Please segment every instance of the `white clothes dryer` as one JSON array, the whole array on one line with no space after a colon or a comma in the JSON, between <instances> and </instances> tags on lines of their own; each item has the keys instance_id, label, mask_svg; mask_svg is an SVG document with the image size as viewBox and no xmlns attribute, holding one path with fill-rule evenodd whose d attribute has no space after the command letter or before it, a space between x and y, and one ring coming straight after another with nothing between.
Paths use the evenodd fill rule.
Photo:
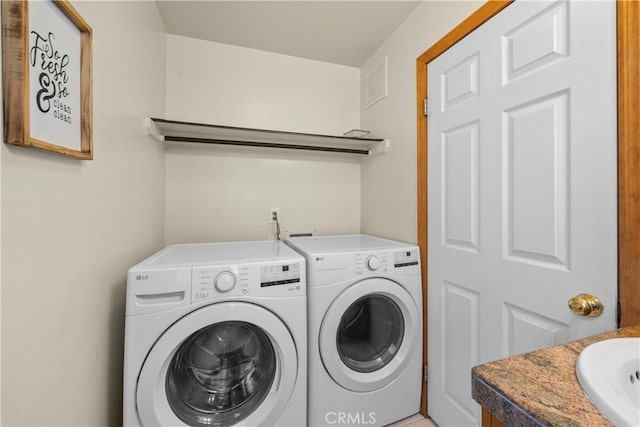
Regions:
<instances>
[{"instance_id":1,"label":"white clothes dryer","mask_svg":"<svg viewBox=\"0 0 640 427\"><path fill-rule=\"evenodd\" d=\"M169 246L129 270L127 280L125 338L124 395L124 426L303 426L306 422L306 397L307 375L305 259L280 241L179 245Z\"/></svg>"},{"instance_id":2,"label":"white clothes dryer","mask_svg":"<svg viewBox=\"0 0 640 427\"><path fill-rule=\"evenodd\" d=\"M285 242L305 256L307 263L308 331L309 370L308 389L308 426L342 425L380 426L389 424L419 412L422 375L422 293L419 247L365 235L338 236L291 238Z\"/></svg>"}]
</instances>

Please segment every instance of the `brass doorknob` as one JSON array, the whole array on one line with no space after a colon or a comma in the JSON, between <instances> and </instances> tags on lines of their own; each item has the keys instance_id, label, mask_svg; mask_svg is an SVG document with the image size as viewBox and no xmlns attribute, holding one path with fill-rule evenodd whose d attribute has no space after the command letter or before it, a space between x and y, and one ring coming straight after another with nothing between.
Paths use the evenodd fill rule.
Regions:
<instances>
[{"instance_id":1,"label":"brass doorknob","mask_svg":"<svg viewBox=\"0 0 640 427\"><path fill-rule=\"evenodd\" d=\"M568 305L572 312L577 315L582 316L596 317L600 315L603 310L603 306L598 298L592 295L588 294L580 294L568 300Z\"/></svg>"}]
</instances>

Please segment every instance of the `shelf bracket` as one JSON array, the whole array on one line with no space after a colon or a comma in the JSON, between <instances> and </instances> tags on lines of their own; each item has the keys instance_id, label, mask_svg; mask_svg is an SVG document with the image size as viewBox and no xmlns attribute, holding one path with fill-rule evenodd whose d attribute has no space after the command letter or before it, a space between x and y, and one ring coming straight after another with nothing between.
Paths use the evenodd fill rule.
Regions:
<instances>
[{"instance_id":1,"label":"shelf bracket","mask_svg":"<svg viewBox=\"0 0 640 427\"><path fill-rule=\"evenodd\" d=\"M156 125L152 119L148 117L144 118L144 126L146 130L147 135L152 137L157 140L161 142L165 142L165 137L159 131Z\"/></svg>"},{"instance_id":2,"label":"shelf bracket","mask_svg":"<svg viewBox=\"0 0 640 427\"><path fill-rule=\"evenodd\" d=\"M389 149L390 143L389 139L385 139L381 141L378 144L370 150L369 157L373 157L386 153Z\"/></svg>"}]
</instances>

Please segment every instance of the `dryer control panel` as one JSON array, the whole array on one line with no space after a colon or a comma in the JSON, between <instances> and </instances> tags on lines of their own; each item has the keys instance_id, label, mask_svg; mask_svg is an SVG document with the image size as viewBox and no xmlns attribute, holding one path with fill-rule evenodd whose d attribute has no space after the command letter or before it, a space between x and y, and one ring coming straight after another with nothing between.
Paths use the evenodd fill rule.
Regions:
<instances>
[{"instance_id":1,"label":"dryer control panel","mask_svg":"<svg viewBox=\"0 0 640 427\"><path fill-rule=\"evenodd\" d=\"M407 247L394 250L355 251L348 253L315 254L307 258L308 277L307 286L314 287L328 285L356 278L361 278L390 275L399 276L421 276L419 247Z\"/></svg>"},{"instance_id":2,"label":"dryer control panel","mask_svg":"<svg viewBox=\"0 0 640 427\"><path fill-rule=\"evenodd\" d=\"M260 264L243 264L227 266L193 267L191 301L193 303L233 296L253 296L260 297L267 296L272 297L306 295L304 263L298 262L272 262Z\"/></svg>"},{"instance_id":3,"label":"dryer control panel","mask_svg":"<svg viewBox=\"0 0 640 427\"><path fill-rule=\"evenodd\" d=\"M388 254L384 252L380 252L376 253L355 253L355 265L356 275L361 275L367 272L375 272L386 273L389 268Z\"/></svg>"},{"instance_id":4,"label":"dryer control panel","mask_svg":"<svg viewBox=\"0 0 640 427\"><path fill-rule=\"evenodd\" d=\"M419 264L419 255L417 250L407 250L405 251L398 251L393 254L394 262L394 267L397 268L405 267L414 266Z\"/></svg>"},{"instance_id":5,"label":"dryer control panel","mask_svg":"<svg viewBox=\"0 0 640 427\"><path fill-rule=\"evenodd\" d=\"M391 252L382 251L368 252L358 252L354 254L355 264L355 274L358 276L375 274L394 273L400 272L404 270L411 270L406 267L419 266L419 251L408 249L406 250Z\"/></svg>"}]
</instances>

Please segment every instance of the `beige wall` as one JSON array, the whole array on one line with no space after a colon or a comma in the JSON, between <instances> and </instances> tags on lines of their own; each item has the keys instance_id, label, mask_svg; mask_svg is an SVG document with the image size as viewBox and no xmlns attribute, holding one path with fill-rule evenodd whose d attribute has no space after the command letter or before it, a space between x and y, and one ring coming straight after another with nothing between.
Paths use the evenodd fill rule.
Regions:
<instances>
[{"instance_id":1,"label":"beige wall","mask_svg":"<svg viewBox=\"0 0 640 427\"><path fill-rule=\"evenodd\" d=\"M362 99L361 119L362 127L391 140L391 149L387 154L362 161L362 205L362 232L410 242L417 242L417 210L416 121L416 58L480 6L483 1L427 1L418 7L414 12L399 28L366 62L362 68ZM369 108L365 108L365 76L384 56L388 56L388 96Z\"/></svg>"},{"instance_id":2,"label":"beige wall","mask_svg":"<svg viewBox=\"0 0 640 427\"><path fill-rule=\"evenodd\" d=\"M121 423L125 279L127 269L162 246L164 238L164 153L162 145L144 135L143 116L164 114L165 33L153 2L73 2L76 8L93 28L94 161L78 161L55 155L2 144L1 175L2 216L2 425L117 425Z\"/></svg>"},{"instance_id":3,"label":"beige wall","mask_svg":"<svg viewBox=\"0 0 640 427\"><path fill-rule=\"evenodd\" d=\"M167 152L166 209L166 243L274 239L275 227L268 223L269 207L280 208L282 231L305 232L315 230L320 234L357 233L360 229L360 164L358 158L268 149L222 148L218 146L185 144L171 146ZM170 35L167 44L167 118L223 125L339 135L359 125L360 69Z\"/></svg>"}]
</instances>

